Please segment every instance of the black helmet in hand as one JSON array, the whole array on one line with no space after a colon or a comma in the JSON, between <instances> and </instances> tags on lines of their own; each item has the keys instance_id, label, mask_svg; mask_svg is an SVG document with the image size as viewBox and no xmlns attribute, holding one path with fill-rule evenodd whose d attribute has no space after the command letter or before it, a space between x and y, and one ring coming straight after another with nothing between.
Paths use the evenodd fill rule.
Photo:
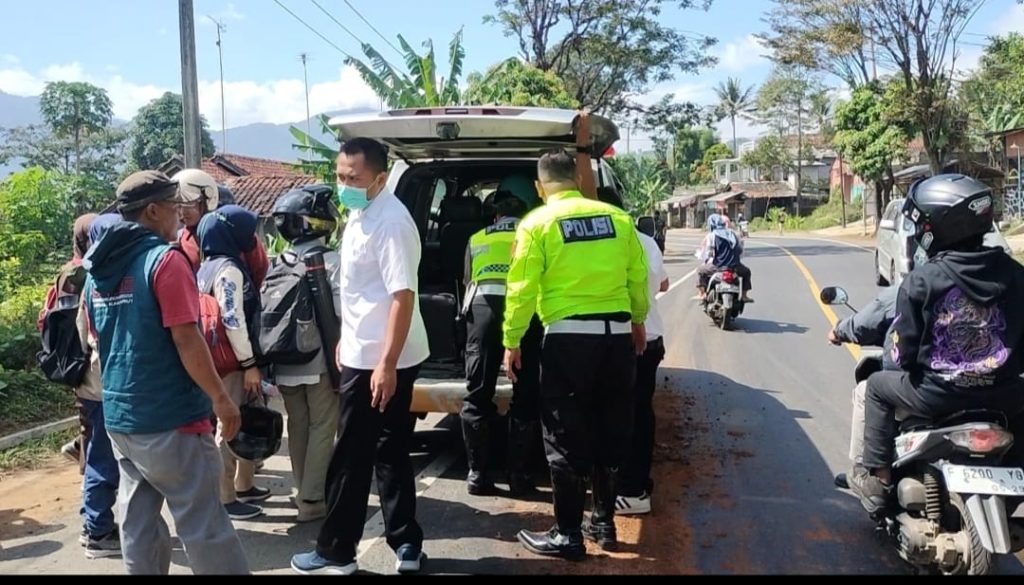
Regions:
<instances>
[{"instance_id":1,"label":"black helmet in hand","mask_svg":"<svg viewBox=\"0 0 1024 585\"><path fill-rule=\"evenodd\" d=\"M334 201L334 190L328 185L319 184L306 186L288 191L278 199L272 211L277 230L287 240L294 243L322 237L329 237L337 228L339 213Z\"/></svg>"},{"instance_id":2,"label":"black helmet in hand","mask_svg":"<svg viewBox=\"0 0 1024 585\"><path fill-rule=\"evenodd\" d=\"M230 451L238 458L251 461L264 460L277 453L281 446L284 426L282 414L267 407L262 398L255 399L240 406L241 424L238 435L227 443Z\"/></svg>"},{"instance_id":3,"label":"black helmet in hand","mask_svg":"<svg viewBox=\"0 0 1024 585\"><path fill-rule=\"evenodd\" d=\"M929 257L972 240L978 241L993 228L994 199L991 189L976 179L960 174L942 174L914 183L903 206L903 213L915 226L915 239Z\"/></svg>"}]
</instances>

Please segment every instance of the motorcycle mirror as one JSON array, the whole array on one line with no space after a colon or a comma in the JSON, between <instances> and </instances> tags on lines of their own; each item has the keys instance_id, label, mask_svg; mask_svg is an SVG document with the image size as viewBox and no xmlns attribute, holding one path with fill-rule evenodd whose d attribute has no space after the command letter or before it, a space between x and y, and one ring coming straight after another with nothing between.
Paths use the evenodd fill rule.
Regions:
<instances>
[{"instance_id":1,"label":"motorcycle mirror","mask_svg":"<svg viewBox=\"0 0 1024 585\"><path fill-rule=\"evenodd\" d=\"M822 303L829 305L847 305L849 298L847 291L841 287L826 287L821 290L819 297Z\"/></svg>"}]
</instances>

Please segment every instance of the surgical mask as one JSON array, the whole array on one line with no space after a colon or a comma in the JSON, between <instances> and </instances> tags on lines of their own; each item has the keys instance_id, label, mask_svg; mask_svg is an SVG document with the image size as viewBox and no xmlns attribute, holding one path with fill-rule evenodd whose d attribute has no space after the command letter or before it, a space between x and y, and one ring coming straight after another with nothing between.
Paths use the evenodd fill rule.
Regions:
<instances>
[{"instance_id":1,"label":"surgical mask","mask_svg":"<svg viewBox=\"0 0 1024 585\"><path fill-rule=\"evenodd\" d=\"M361 210L367 208L371 201L368 196L368 190L372 189L378 182L380 175L366 188L350 186L338 183L337 188L339 202L347 209L357 209Z\"/></svg>"},{"instance_id":2,"label":"surgical mask","mask_svg":"<svg viewBox=\"0 0 1024 585\"><path fill-rule=\"evenodd\" d=\"M368 198L367 189L345 185L338 185L338 194L339 202L347 209L356 209L361 210L366 208L370 202Z\"/></svg>"}]
</instances>

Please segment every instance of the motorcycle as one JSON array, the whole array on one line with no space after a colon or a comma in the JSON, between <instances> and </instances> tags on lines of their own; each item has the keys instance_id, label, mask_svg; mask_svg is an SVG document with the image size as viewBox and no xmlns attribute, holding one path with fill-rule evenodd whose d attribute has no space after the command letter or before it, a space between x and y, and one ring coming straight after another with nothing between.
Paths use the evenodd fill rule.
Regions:
<instances>
[{"instance_id":1,"label":"motorcycle","mask_svg":"<svg viewBox=\"0 0 1024 585\"><path fill-rule=\"evenodd\" d=\"M1024 521L1010 516L1024 500L1024 469L1007 464L1004 460L1014 441L1006 415L992 410L981 409L960 412L935 420L911 416L905 412L896 412L900 433L895 442L895 459L893 466L894 497L888 507L872 516L881 531L893 540L899 555L920 573L983 575L995 572L995 555L1011 554L1024 549ZM856 367L855 377L858 384L883 368L880 353L865 353ZM819 293L822 304L849 306L847 291L838 287L827 287Z\"/></svg>"},{"instance_id":2,"label":"motorcycle","mask_svg":"<svg viewBox=\"0 0 1024 585\"><path fill-rule=\"evenodd\" d=\"M710 277L703 305L704 312L723 330L727 330L731 327L732 323L743 311L745 303L742 299L742 278L732 269L726 268L718 271Z\"/></svg>"}]
</instances>

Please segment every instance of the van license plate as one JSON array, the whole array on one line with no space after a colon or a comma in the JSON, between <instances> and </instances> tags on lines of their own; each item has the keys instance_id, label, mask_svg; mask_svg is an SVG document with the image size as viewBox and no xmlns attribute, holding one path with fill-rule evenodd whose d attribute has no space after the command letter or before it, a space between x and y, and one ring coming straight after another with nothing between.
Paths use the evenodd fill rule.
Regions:
<instances>
[{"instance_id":1,"label":"van license plate","mask_svg":"<svg viewBox=\"0 0 1024 585\"><path fill-rule=\"evenodd\" d=\"M949 464L944 464L942 468L948 490L960 493L1000 495L1005 496L1024 496L1024 472L1021 468L1001 467L968 466Z\"/></svg>"}]
</instances>

